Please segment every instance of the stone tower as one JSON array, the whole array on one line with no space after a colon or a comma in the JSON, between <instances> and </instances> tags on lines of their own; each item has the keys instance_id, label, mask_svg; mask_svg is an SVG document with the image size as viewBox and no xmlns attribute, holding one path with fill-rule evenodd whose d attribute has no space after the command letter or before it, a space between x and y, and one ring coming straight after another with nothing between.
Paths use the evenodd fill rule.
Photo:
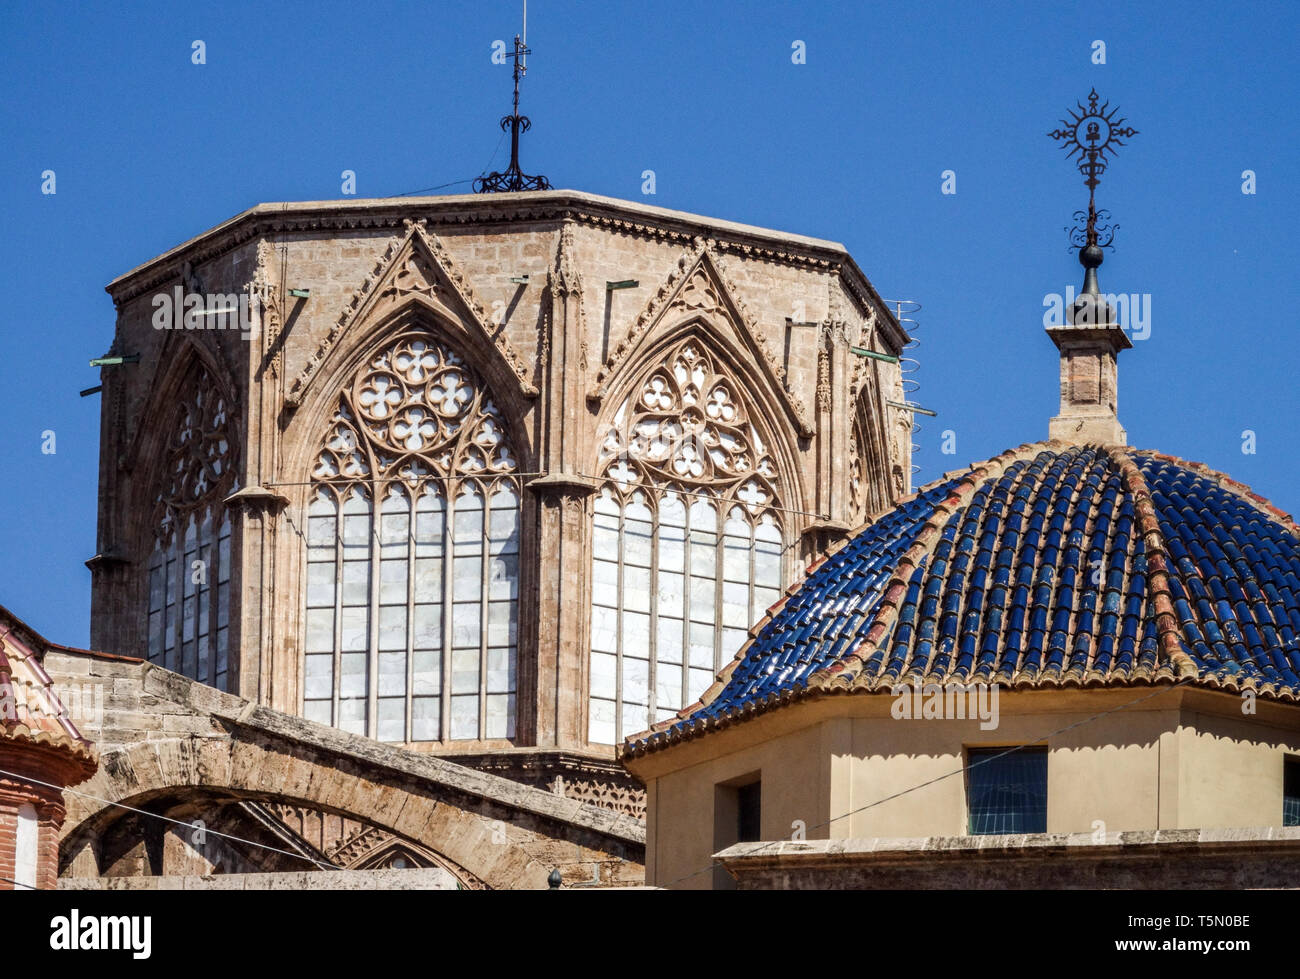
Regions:
<instances>
[{"instance_id":1,"label":"stone tower","mask_svg":"<svg viewBox=\"0 0 1300 979\"><path fill-rule=\"evenodd\" d=\"M92 645L136 656L274 708L384 741L440 753L533 783L618 781L611 745L694 702L804 565L909 490L909 420L885 401L903 401L898 365L853 355L851 345L897 356L907 338L842 245L582 193L548 192L258 205L110 283L118 318L111 354L140 359L103 369L99 524L93 568Z\"/></svg>"}]
</instances>

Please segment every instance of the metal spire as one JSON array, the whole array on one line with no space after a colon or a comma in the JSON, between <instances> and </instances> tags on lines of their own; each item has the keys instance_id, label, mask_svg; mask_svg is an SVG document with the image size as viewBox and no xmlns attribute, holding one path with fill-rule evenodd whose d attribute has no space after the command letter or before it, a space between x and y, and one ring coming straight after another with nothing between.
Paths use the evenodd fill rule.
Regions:
<instances>
[{"instance_id":1,"label":"metal spire","mask_svg":"<svg viewBox=\"0 0 1300 979\"><path fill-rule=\"evenodd\" d=\"M1136 129L1124 125L1126 118L1116 118L1118 107L1111 109L1109 101L1097 106L1100 98L1094 87L1089 93L1088 107L1076 101L1077 110L1067 109L1070 119L1060 119L1062 127L1047 133L1067 150L1067 158L1077 157L1077 167L1084 177L1090 192L1088 211L1075 211L1076 226L1068 231L1072 250L1078 248L1080 264L1086 269L1083 294L1098 295L1097 270L1104 260L1103 248L1111 248L1115 232L1119 226L1099 223L1110 219L1110 212L1096 209L1095 191L1109 162L1108 154L1113 154L1118 147L1125 145L1124 140L1138 134Z\"/></svg>"},{"instance_id":2,"label":"metal spire","mask_svg":"<svg viewBox=\"0 0 1300 979\"><path fill-rule=\"evenodd\" d=\"M526 55L532 52L526 47L527 4L524 0L523 15L523 39L517 33L514 38L513 69L513 112L500 120L503 131L509 128L511 135L511 157L509 167L503 172L496 172L475 178L473 188L476 193L510 192L544 190L550 189L551 185L545 176L529 176L521 171L519 163L519 134L529 131L531 124L529 118L519 113L519 92L520 80L526 73Z\"/></svg>"}]
</instances>

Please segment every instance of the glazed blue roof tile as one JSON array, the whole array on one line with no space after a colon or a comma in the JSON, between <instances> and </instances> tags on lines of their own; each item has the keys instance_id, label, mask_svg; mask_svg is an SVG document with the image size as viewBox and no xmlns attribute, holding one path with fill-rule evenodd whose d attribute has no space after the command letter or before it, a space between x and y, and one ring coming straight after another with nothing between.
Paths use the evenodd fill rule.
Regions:
<instances>
[{"instance_id":1,"label":"glazed blue roof tile","mask_svg":"<svg viewBox=\"0 0 1300 979\"><path fill-rule=\"evenodd\" d=\"M656 729L628 740L627 751L642 752L805 695L838 690L872 692L903 682L995 682L1016 687L1067 684L1090 687L1181 679L1234 691L1249 687L1283 700L1300 700L1300 545L1292 519L1241 485L1201 465L1135 449L1041 443L1022 447L927 487L873 521L814 566L754 631L748 644L699 703Z\"/></svg>"}]
</instances>

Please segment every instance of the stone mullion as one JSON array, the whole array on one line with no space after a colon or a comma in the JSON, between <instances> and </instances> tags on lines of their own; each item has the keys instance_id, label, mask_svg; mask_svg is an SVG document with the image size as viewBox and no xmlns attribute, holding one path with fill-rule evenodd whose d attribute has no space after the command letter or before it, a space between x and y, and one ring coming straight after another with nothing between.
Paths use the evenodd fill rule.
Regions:
<instances>
[{"instance_id":1,"label":"stone mullion","mask_svg":"<svg viewBox=\"0 0 1300 979\"><path fill-rule=\"evenodd\" d=\"M405 696L403 729L404 741L409 744L413 742L414 624L416 561L416 534L417 505L425 484L419 484L411 489L408 498L408 531L406 537L406 595L405 610L406 616L405 639Z\"/></svg>"},{"instance_id":2,"label":"stone mullion","mask_svg":"<svg viewBox=\"0 0 1300 979\"><path fill-rule=\"evenodd\" d=\"M659 593L659 560L660 512L661 496L652 496L650 536L650 569L648 601L649 609L648 663L647 728L651 727L657 708L658 637Z\"/></svg>"},{"instance_id":3,"label":"stone mullion","mask_svg":"<svg viewBox=\"0 0 1300 979\"><path fill-rule=\"evenodd\" d=\"M441 618L442 640L440 652L441 663L440 718L440 740L445 743L450 741L452 669L452 622L454 610L454 577L456 568L453 531L455 516L454 501L458 484L449 478L445 483L443 535L442 613Z\"/></svg>"},{"instance_id":4,"label":"stone mullion","mask_svg":"<svg viewBox=\"0 0 1300 979\"><path fill-rule=\"evenodd\" d=\"M367 628L367 714L365 727L368 737L377 738L377 702L378 670L379 588L381 552L380 541L381 511L381 498L386 489L386 484L376 480L374 486L370 508L369 602Z\"/></svg>"},{"instance_id":5,"label":"stone mullion","mask_svg":"<svg viewBox=\"0 0 1300 979\"><path fill-rule=\"evenodd\" d=\"M482 507L482 516L480 532L480 573L479 604L480 631L479 644L478 697L479 702L478 719L478 740L487 740L487 685L489 609L490 605L488 592L489 582L490 543L489 538L490 512L490 501L488 484L481 480L473 480L480 492Z\"/></svg>"}]
</instances>

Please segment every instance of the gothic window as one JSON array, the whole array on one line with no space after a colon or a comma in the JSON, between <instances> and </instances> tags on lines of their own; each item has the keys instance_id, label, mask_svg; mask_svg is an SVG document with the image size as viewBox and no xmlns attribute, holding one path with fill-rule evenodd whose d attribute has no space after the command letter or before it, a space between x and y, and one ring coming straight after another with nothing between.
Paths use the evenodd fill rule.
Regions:
<instances>
[{"instance_id":1,"label":"gothic window","mask_svg":"<svg viewBox=\"0 0 1300 979\"><path fill-rule=\"evenodd\" d=\"M613 744L695 702L744 643L748 629L780 595L784 536L778 516L775 466L733 380L719 372L712 358L696 340L676 346L642 381L620 407L599 455L603 483L594 504L589 741Z\"/></svg>"},{"instance_id":2,"label":"gothic window","mask_svg":"<svg viewBox=\"0 0 1300 979\"><path fill-rule=\"evenodd\" d=\"M308 511L303 698L305 718L390 742L513 738L515 731L520 494L516 463L501 414L478 377L453 350L418 330L404 335L370 360L343 392L318 455Z\"/></svg>"},{"instance_id":3,"label":"gothic window","mask_svg":"<svg viewBox=\"0 0 1300 979\"><path fill-rule=\"evenodd\" d=\"M149 563L147 625L149 661L225 691L229 685L231 524L222 500L237 486L226 402L207 371L201 367L194 372L172 426L165 452L163 485L155 497L154 544Z\"/></svg>"}]
</instances>

